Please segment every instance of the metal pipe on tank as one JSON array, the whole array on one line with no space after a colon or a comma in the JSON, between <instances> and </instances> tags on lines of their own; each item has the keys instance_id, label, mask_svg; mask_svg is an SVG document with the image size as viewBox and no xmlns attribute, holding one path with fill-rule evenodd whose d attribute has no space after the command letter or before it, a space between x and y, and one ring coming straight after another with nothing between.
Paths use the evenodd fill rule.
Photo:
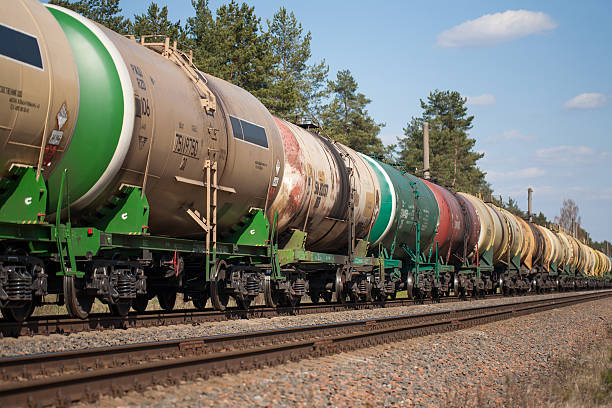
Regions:
<instances>
[{"instance_id":1,"label":"metal pipe on tank","mask_svg":"<svg viewBox=\"0 0 612 408\"><path fill-rule=\"evenodd\" d=\"M528 189L528 218L529 222L532 222L532 214L533 216L532 207L532 196L533 190L530 186Z\"/></svg>"},{"instance_id":2,"label":"metal pipe on tank","mask_svg":"<svg viewBox=\"0 0 612 408\"><path fill-rule=\"evenodd\" d=\"M430 178L430 174L429 151L429 123L425 122L423 129L423 151L424 157L423 155L424 167L424 179L429 180Z\"/></svg>"}]
</instances>

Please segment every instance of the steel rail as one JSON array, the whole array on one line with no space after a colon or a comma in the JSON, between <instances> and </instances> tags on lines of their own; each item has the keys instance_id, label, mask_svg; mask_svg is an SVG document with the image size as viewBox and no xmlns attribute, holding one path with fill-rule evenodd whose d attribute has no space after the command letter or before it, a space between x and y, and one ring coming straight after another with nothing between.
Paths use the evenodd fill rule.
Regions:
<instances>
[{"instance_id":1,"label":"steel rail","mask_svg":"<svg viewBox=\"0 0 612 408\"><path fill-rule=\"evenodd\" d=\"M119 395L130 389L140 390L150 385L164 383L172 384L182 379L189 379L278 364L307 357L313 357L409 338L461 329L477 325L612 296L611 291L518 302L501 305L473 307L420 314L414 314L319 325L305 326L236 334L120 346L11 358L0 360L0 372L3 377L0 386L0 406L27 406L65 405L78 400L94 400L101 394Z\"/></svg>"},{"instance_id":2,"label":"steel rail","mask_svg":"<svg viewBox=\"0 0 612 408\"><path fill-rule=\"evenodd\" d=\"M201 311L194 309L177 309L169 312L163 311L150 311L140 314L133 313L123 317L106 314L94 314L83 320L63 315L51 315L35 316L24 322L12 322L0 319L0 337L12 337L57 334L68 334L89 331L115 329L139 328L185 324L194 324L235 319L250 318L263 318L279 316L336 312L351 310L361 310L385 307L396 307L414 305L418 300L403 299L387 300L385 303L377 302L339 303L304 305L296 308L255 306L247 310L243 310L236 308L229 308L225 311L216 311L212 309ZM457 297L442 297L440 303L462 301ZM487 295L488 299L501 297L501 295Z\"/></svg>"}]
</instances>

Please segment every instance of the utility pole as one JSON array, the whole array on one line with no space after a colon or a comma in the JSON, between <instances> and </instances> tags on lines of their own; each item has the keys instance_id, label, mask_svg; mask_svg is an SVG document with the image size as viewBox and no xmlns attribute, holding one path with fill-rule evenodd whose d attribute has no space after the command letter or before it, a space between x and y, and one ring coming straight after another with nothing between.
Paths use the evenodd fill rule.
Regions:
<instances>
[{"instance_id":1,"label":"utility pole","mask_svg":"<svg viewBox=\"0 0 612 408\"><path fill-rule=\"evenodd\" d=\"M429 123L425 121L423 128L423 149L424 175L424 179L429 180L430 178L430 174L429 151Z\"/></svg>"},{"instance_id":2,"label":"utility pole","mask_svg":"<svg viewBox=\"0 0 612 408\"><path fill-rule=\"evenodd\" d=\"M532 208L532 196L533 190L530 186L528 189L528 218L529 222L532 222L532 213L533 215Z\"/></svg>"}]
</instances>

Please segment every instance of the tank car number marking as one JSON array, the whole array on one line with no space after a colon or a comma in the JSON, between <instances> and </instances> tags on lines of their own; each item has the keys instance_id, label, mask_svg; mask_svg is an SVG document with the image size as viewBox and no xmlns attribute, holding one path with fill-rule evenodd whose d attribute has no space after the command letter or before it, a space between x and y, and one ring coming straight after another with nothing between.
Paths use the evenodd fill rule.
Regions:
<instances>
[{"instance_id":1,"label":"tank car number marking","mask_svg":"<svg viewBox=\"0 0 612 408\"><path fill-rule=\"evenodd\" d=\"M144 76L142 70L139 66L130 63L130 67L133 73L137 76L136 81L139 88L146 91L146 84L144 80Z\"/></svg>"},{"instance_id":2,"label":"tank car number marking","mask_svg":"<svg viewBox=\"0 0 612 408\"><path fill-rule=\"evenodd\" d=\"M174 145L173 152L186 156L198 159L197 158L199 147L199 140L176 132Z\"/></svg>"},{"instance_id":3,"label":"tank car number marking","mask_svg":"<svg viewBox=\"0 0 612 408\"><path fill-rule=\"evenodd\" d=\"M151 112L149 101L147 98L136 95L135 98L135 116L138 117L142 117L142 115L150 116Z\"/></svg>"},{"instance_id":4,"label":"tank car number marking","mask_svg":"<svg viewBox=\"0 0 612 408\"><path fill-rule=\"evenodd\" d=\"M327 197L329 188L328 184L318 183L320 182L315 182L314 190L314 194L320 196Z\"/></svg>"}]
</instances>

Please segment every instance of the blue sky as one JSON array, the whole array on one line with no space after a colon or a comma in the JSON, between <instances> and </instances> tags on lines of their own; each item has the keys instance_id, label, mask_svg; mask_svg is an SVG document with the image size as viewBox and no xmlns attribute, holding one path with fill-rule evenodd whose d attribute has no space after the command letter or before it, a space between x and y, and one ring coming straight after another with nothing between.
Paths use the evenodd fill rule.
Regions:
<instances>
[{"instance_id":1,"label":"blue sky","mask_svg":"<svg viewBox=\"0 0 612 408\"><path fill-rule=\"evenodd\" d=\"M563 198L573 198L580 207L583 227L597 240L612 239L612 125L612 45L612 2L606 1L511 1L375 1L305 1L249 1L263 21L268 18L282 5L293 11L306 30L312 31L313 62L325 58L330 67L330 76L340 69L350 69L359 84L361 91L374 101L368 109L376 121L387 123L381 133L384 143L393 143L411 117L421 115L419 98L425 98L432 89L456 90L469 98L470 112L476 116L471 136L477 140L476 149L485 152L485 158L478 163L487 172L496 194L517 199L521 208L526 208L526 190L530 185L534 190L534 210L543 211L549 219L558 214ZM161 0L157 4L168 5L170 17L184 22L192 13L191 0ZM124 15L144 12L148 3L132 0L121 0ZM224 2L215 0L209 3L213 10Z\"/></svg>"}]
</instances>

